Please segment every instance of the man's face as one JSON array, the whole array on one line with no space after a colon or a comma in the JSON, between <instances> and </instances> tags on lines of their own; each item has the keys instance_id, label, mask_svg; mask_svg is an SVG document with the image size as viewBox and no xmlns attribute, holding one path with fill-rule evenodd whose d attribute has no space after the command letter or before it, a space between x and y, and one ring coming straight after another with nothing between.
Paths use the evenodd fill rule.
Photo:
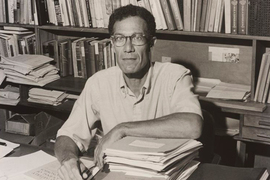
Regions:
<instances>
[{"instance_id":1,"label":"man's face","mask_svg":"<svg viewBox=\"0 0 270 180\"><path fill-rule=\"evenodd\" d=\"M149 63L150 59L149 60L149 55L150 51L149 42L143 45L137 46L132 44L131 38L127 38L126 43L122 46L118 47L114 44L115 53L116 53L117 62L124 74L130 75L138 73ZM142 19L139 17L128 17L128 18L118 21L114 24L114 35L118 35L131 36L135 34L146 34L147 30L146 22Z\"/></svg>"}]
</instances>

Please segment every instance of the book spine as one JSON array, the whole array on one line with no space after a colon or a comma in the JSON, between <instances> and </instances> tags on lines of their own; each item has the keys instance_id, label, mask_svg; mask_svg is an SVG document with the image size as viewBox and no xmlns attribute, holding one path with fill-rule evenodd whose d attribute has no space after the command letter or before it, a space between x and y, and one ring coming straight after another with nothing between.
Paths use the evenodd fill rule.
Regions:
<instances>
[{"instance_id":1,"label":"book spine","mask_svg":"<svg viewBox=\"0 0 270 180\"><path fill-rule=\"evenodd\" d=\"M89 0L85 0L86 8L87 12L88 20L89 27L92 27L92 22L90 8L90 4Z\"/></svg>"},{"instance_id":2,"label":"book spine","mask_svg":"<svg viewBox=\"0 0 270 180\"><path fill-rule=\"evenodd\" d=\"M104 43L103 42L99 42L98 44L98 48L99 56L98 62L97 66L98 64L98 69L99 71L103 69L105 69L104 56Z\"/></svg>"},{"instance_id":3,"label":"book spine","mask_svg":"<svg viewBox=\"0 0 270 180\"><path fill-rule=\"evenodd\" d=\"M200 23L201 19L202 5L202 0L197 0L197 4L196 13L197 11L196 18L195 27L195 31L200 31Z\"/></svg>"},{"instance_id":4,"label":"book spine","mask_svg":"<svg viewBox=\"0 0 270 180\"><path fill-rule=\"evenodd\" d=\"M214 31L214 27L215 17L217 6L217 0L212 0L211 7L210 19L209 20L208 32L212 32Z\"/></svg>"},{"instance_id":5,"label":"book spine","mask_svg":"<svg viewBox=\"0 0 270 180\"><path fill-rule=\"evenodd\" d=\"M207 10L208 0L203 0L202 3L202 10L200 24L199 31L204 32L205 27L206 19Z\"/></svg>"},{"instance_id":6,"label":"book spine","mask_svg":"<svg viewBox=\"0 0 270 180\"><path fill-rule=\"evenodd\" d=\"M176 25L177 30L183 30L184 28L184 27L180 11L179 5L177 1L178 0L169 0L168 7L169 9L172 13L173 28L175 28Z\"/></svg>"},{"instance_id":7,"label":"book spine","mask_svg":"<svg viewBox=\"0 0 270 180\"><path fill-rule=\"evenodd\" d=\"M238 27L238 0L231 0L231 25L232 23L231 28L231 33L233 34L237 34L238 30L237 31Z\"/></svg>"},{"instance_id":8,"label":"book spine","mask_svg":"<svg viewBox=\"0 0 270 180\"><path fill-rule=\"evenodd\" d=\"M80 50L81 60L82 74L82 78L85 78L86 80L87 76L86 64L85 53L84 40L82 40L79 42L80 46Z\"/></svg>"},{"instance_id":9,"label":"book spine","mask_svg":"<svg viewBox=\"0 0 270 180\"><path fill-rule=\"evenodd\" d=\"M170 7L169 4L168 0L160 0L161 5L165 18L167 25L169 30L173 30L176 29L175 23L172 16L173 15Z\"/></svg>"},{"instance_id":10,"label":"book spine","mask_svg":"<svg viewBox=\"0 0 270 180\"><path fill-rule=\"evenodd\" d=\"M230 1L232 0L224 0L225 11L224 16L225 14L225 32L226 34L230 34L231 32L231 5Z\"/></svg>"},{"instance_id":11,"label":"book spine","mask_svg":"<svg viewBox=\"0 0 270 180\"><path fill-rule=\"evenodd\" d=\"M92 27L95 27L93 28L97 27L97 24L95 15L95 11L94 0L89 0L90 12L91 13Z\"/></svg>"},{"instance_id":12,"label":"book spine","mask_svg":"<svg viewBox=\"0 0 270 180\"><path fill-rule=\"evenodd\" d=\"M242 34L243 35L247 34L247 28L246 26L247 22L246 18L248 18L247 10L248 6L248 4L247 0L239 0L239 7L238 22L238 34Z\"/></svg>"},{"instance_id":13,"label":"book spine","mask_svg":"<svg viewBox=\"0 0 270 180\"><path fill-rule=\"evenodd\" d=\"M38 16L38 20L40 24L38 25L44 25L49 23L48 9L47 6L46 0L38 0L36 1L37 5L37 10Z\"/></svg>"},{"instance_id":14,"label":"book spine","mask_svg":"<svg viewBox=\"0 0 270 180\"><path fill-rule=\"evenodd\" d=\"M183 17L184 21L184 31L191 31L191 0L183 0L183 4L184 18Z\"/></svg>"}]
</instances>

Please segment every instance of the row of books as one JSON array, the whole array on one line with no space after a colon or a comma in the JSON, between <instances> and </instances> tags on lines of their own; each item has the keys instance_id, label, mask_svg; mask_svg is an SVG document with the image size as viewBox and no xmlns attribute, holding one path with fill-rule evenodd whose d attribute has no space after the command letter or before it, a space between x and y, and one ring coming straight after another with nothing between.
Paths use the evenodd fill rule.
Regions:
<instances>
[{"instance_id":1,"label":"row of books","mask_svg":"<svg viewBox=\"0 0 270 180\"><path fill-rule=\"evenodd\" d=\"M100 70L108 68L116 65L115 56L110 39L104 38L106 39L99 39L95 37L88 38L84 37L80 37L82 38L77 38L73 39L69 38L60 40L51 40L47 41L42 44L42 54L50 57L55 60L55 66L60 69L60 75L63 77L73 75L74 77L85 78L85 79L91 76L96 72Z\"/></svg>"},{"instance_id":2,"label":"row of books","mask_svg":"<svg viewBox=\"0 0 270 180\"><path fill-rule=\"evenodd\" d=\"M27 30L22 31L10 30L2 29L4 30L0 30L0 55L6 57L12 57L17 56L20 54L36 54L36 38L35 34L31 31Z\"/></svg>"},{"instance_id":3,"label":"row of books","mask_svg":"<svg viewBox=\"0 0 270 180\"><path fill-rule=\"evenodd\" d=\"M38 20L37 8L37 4L35 4L39 1L33 0L0 0L0 22L5 23L17 23L24 24L39 25Z\"/></svg>"},{"instance_id":4,"label":"row of books","mask_svg":"<svg viewBox=\"0 0 270 180\"><path fill-rule=\"evenodd\" d=\"M269 51L265 53L264 53L262 57L261 64L259 72L258 80L257 81L255 93L254 97L254 101L257 102L266 103L270 103L270 97L269 93L270 83L270 53Z\"/></svg>"}]
</instances>

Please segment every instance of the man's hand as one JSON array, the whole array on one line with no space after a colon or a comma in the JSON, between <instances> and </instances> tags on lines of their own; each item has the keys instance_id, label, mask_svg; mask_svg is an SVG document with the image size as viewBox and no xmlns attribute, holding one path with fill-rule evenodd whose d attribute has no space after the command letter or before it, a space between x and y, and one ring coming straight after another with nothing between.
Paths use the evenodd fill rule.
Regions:
<instances>
[{"instance_id":1,"label":"man's hand","mask_svg":"<svg viewBox=\"0 0 270 180\"><path fill-rule=\"evenodd\" d=\"M122 132L124 132L122 128L123 127L122 124L116 125L113 129L100 139L98 144L95 150L94 157L94 161L100 169L102 169L104 164L104 150L108 147L113 143L123 138L126 135Z\"/></svg>"},{"instance_id":2,"label":"man's hand","mask_svg":"<svg viewBox=\"0 0 270 180\"><path fill-rule=\"evenodd\" d=\"M58 171L58 173L61 179L66 180L82 180L82 177L80 173L80 169L85 169L85 167L82 162L78 164L78 160L74 158L71 158L71 159L64 161Z\"/></svg>"}]
</instances>

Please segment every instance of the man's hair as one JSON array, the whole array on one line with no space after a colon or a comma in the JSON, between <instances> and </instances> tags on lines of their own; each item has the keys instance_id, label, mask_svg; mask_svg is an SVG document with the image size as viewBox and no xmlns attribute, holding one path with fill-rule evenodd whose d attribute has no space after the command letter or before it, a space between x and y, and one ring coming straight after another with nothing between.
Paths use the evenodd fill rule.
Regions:
<instances>
[{"instance_id":1,"label":"man's hair","mask_svg":"<svg viewBox=\"0 0 270 180\"><path fill-rule=\"evenodd\" d=\"M141 18L146 22L147 28L147 33L146 35L150 37L154 37L155 36L156 26L155 19L154 17L149 11L142 7L136 6L130 4L125 6L124 6L117 9L112 13L109 19L109 23L108 28L110 35L113 35L114 31L113 28L115 23L129 17L136 16Z\"/></svg>"}]
</instances>

